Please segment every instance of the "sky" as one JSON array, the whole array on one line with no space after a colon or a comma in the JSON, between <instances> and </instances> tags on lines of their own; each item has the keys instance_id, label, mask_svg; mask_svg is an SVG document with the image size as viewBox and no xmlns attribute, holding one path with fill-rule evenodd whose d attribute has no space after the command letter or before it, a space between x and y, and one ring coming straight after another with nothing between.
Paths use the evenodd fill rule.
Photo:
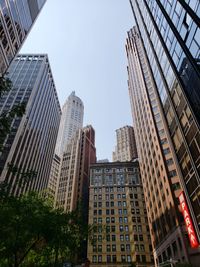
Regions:
<instances>
[{"instance_id":1,"label":"sky","mask_svg":"<svg viewBox=\"0 0 200 267\"><path fill-rule=\"evenodd\" d=\"M97 159L103 159L107 158L112 161L112 153L116 144L115 130L126 125L132 125L131 111L127 83L127 62L125 48L125 43L127 32L134 24L134 21L130 5L128 0L47 0L47 1L23 46L20 53L44 53L48 55L61 107L70 93L75 90L77 96L81 98L84 103L84 126L91 125L95 128L96 141Z\"/></svg>"}]
</instances>

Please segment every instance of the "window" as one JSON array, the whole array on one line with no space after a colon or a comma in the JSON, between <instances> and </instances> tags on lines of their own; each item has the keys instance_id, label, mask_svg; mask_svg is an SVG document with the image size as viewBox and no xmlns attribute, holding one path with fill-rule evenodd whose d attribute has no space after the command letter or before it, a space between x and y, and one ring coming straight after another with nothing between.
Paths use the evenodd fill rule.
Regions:
<instances>
[{"instance_id":1,"label":"window","mask_svg":"<svg viewBox=\"0 0 200 267\"><path fill-rule=\"evenodd\" d=\"M127 262L131 262L131 256L129 255L127 255Z\"/></svg>"},{"instance_id":2,"label":"window","mask_svg":"<svg viewBox=\"0 0 200 267\"><path fill-rule=\"evenodd\" d=\"M107 201L106 203L106 207L109 207L109 202Z\"/></svg>"},{"instance_id":3,"label":"window","mask_svg":"<svg viewBox=\"0 0 200 267\"><path fill-rule=\"evenodd\" d=\"M115 217L111 217L111 223L115 223Z\"/></svg>"},{"instance_id":4,"label":"window","mask_svg":"<svg viewBox=\"0 0 200 267\"><path fill-rule=\"evenodd\" d=\"M101 263L102 261L102 255L98 255L98 263Z\"/></svg>"},{"instance_id":5,"label":"window","mask_svg":"<svg viewBox=\"0 0 200 267\"><path fill-rule=\"evenodd\" d=\"M126 262L126 258L125 255L121 255L121 262Z\"/></svg>"},{"instance_id":6,"label":"window","mask_svg":"<svg viewBox=\"0 0 200 267\"><path fill-rule=\"evenodd\" d=\"M100 216L98 219L98 223L102 223L102 218Z\"/></svg>"},{"instance_id":7,"label":"window","mask_svg":"<svg viewBox=\"0 0 200 267\"><path fill-rule=\"evenodd\" d=\"M98 241L101 242L102 242L102 235L98 235Z\"/></svg>"},{"instance_id":8,"label":"window","mask_svg":"<svg viewBox=\"0 0 200 267\"><path fill-rule=\"evenodd\" d=\"M119 209L118 212L119 215L122 215L122 209ZM95 214L94 213L94 215L95 215Z\"/></svg>"},{"instance_id":9,"label":"window","mask_svg":"<svg viewBox=\"0 0 200 267\"><path fill-rule=\"evenodd\" d=\"M130 249L130 244L126 244L126 251L128 251L129 253Z\"/></svg>"},{"instance_id":10,"label":"window","mask_svg":"<svg viewBox=\"0 0 200 267\"><path fill-rule=\"evenodd\" d=\"M130 241L129 235L127 233L125 236L125 240L128 241Z\"/></svg>"},{"instance_id":11,"label":"window","mask_svg":"<svg viewBox=\"0 0 200 267\"><path fill-rule=\"evenodd\" d=\"M139 240L142 241L143 241L143 235L140 234L139 236Z\"/></svg>"},{"instance_id":12,"label":"window","mask_svg":"<svg viewBox=\"0 0 200 267\"><path fill-rule=\"evenodd\" d=\"M117 199L121 199L121 194L117 194Z\"/></svg>"},{"instance_id":13,"label":"window","mask_svg":"<svg viewBox=\"0 0 200 267\"><path fill-rule=\"evenodd\" d=\"M111 209L111 215L114 215L114 209Z\"/></svg>"},{"instance_id":14,"label":"window","mask_svg":"<svg viewBox=\"0 0 200 267\"><path fill-rule=\"evenodd\" d=\"M163 149L164 156L165 155L166 155L170 153L170 149L168 148L167 148Z\"/></svg>"},{"instance_id":15,"label":"window","mask_svg":"<svg viewBox=\"0 0 200 267\"><path fill-rule=\"evenodd\" d=\"M125 231L128 232L129 230L128 225L125 226Z\"/></svg>"},{"instance_id":16,"label":"window","mask_svg":"<svg viewBox=\"0 0 200 267\"><path fill-rule=\"evenodd\" d=\"M111 249L110 245L107 245L106 250L108 252L112 251L111 250Z\"/></svg>"},{"instance_id":17,"label":"window","mask_svg":"<svg viewBox=\"0 0 200 267\"><path fill-rule=\"evenodd\" d=\"M115 264L116 262L116 255L113 255L112 258L112 260Z\"/></svg>"},{"instance_id":18,"label":"window","mask_svg":"<svg viewBox=\"0 0 200 267\"><path fill-rule=\"evenodd\" d=\"M112 241L116 241L116 236L114 235L112 235Z\"/></svg>"},{"instance_id":19,"label":"window","mask_svg":"<svg viewBox=\"0 0 200 267\"><path fill-rule=\"evenodd\" d=\"M122 224L121 226L120 224L119 228L120 232L123 232L124 229Z\"/></svg>"},{"instance_id":20,"label":"window","mask_svg":"<svg viewBox=\"0 0 200 267\"><path fill-rule=\"evenodd\" d=\"M115 232L115 226L111 226L111 231L114 232Z\"/></svg>"},{"instance_id":21,"label":"window","mask_svg":"<svg viewBox=\"0 0 200 267\"><path fill-rule=\"evenodd\" d=\"M106 217L106 223L110 223L110 217Z\"/></svg>"},{"instance_id":22,"label":"window","mask_svg":"<svg viewBox=\"0 0 200 267\"><path fill-rule=\"evenodd\" d=\"M110 263L111 261L111 255L107 255L107 263Z\"/></svg>"},{"instance_id":23,"label":"window","mask_svg":"<svg viewBox=\"0 0 200 267\"><path fill-rule=\"evenodd\" d=\"M116 245L112 245L112 252L116 252Z\"/></svg>"},{"instance_id":24,"label":"window","mask_svg":"<svg viewBox=\"0 0 200 267\"><path fill-rule=\"evenodd\" d=\"M93 263L96 263L97 261L97 256L95 255L94 254L92 259Z\"/></svg>"},{"instance_id":25,"label":"window","mask_svg":"<svg viewBox=\"0 0 200 267\"><path fill-rule=\"evenodd\" d=\"M102 252L102 245L98 245L98 252Z\"/></svg>"},{"instance_id":26,"label":"window","mask_svg":"<svg viewBox=\"0 0 200 267\"><path fill-rule=\"evenodd\" d=\"M123 209L123 214L126 215L127 215L127 209Z\"/></svg>"},{"instance_id":27,"label":"window","mask_svg":"<svg viewBox=\"0 0 200 267\"><path fill-rule=\"evenodd\" d=\"M102 215L102 210L98 210L98 215Z\"/></svg>"},{"instance_id":28,"label":"window","mask_svg":"<svg viewBox=\"0 0 200 267\"><path fill-rule=\"evenodd\" d=\"M125 250L125 245L123 244L121 244L120 248L121 246L121 252L124 252Z\"/></svg>"},{"instance_id":29,"label":"window","mask_svg":"<svg viewBox=\"0 0 200 267\"><path fill-rule=\"evenodd\" d=\"M110 240L110 235L106 235L106 241L109 242Z\"/></svg>"},{"instance_id":30,"label":"window","mask_svg":"<svg viewBox=\"0 0 200 267\"><path fill-rule=\"evenodd\" d=\"M169 171L169 178L175 177L177 175L176 170L171 170L173 171Z\"/></svg>"},{"instance_id":31,"label":"window","mask_svg":"<svg viewBox=\"0 0 200 267\"><path fill-rule=\"evenodd\" d=\"M140 246L140 251L145 251L144 245L142 243Z\"/></svg>"}]
</instances>

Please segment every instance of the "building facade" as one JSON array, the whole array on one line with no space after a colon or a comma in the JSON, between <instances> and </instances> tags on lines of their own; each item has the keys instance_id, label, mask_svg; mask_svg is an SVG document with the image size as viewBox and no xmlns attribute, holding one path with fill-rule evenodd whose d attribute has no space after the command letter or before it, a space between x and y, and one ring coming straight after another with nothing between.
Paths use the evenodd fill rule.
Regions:
<instances>
[{"instance_id":1,"label":"building facade","mask_svg":"<svg viewBox=\"0 0 200 267\"><path fill-rule=\"evenodd\" d=\"M65 150L61 159L61 165L59 178L57 188L55 202L55 207L62 208L66 211L72 211L76 209L78 202L82 202L83 207L85 215L85 220L87 221L88 202L89 174L89 170L90 164L95 163L96 161L95 136L95 132L92 126L88 126L76 131L76 133L67 144Z\"/></svg>"},{"instance_id":2,"label":"building facade","mask_svg":"<svg viewBox=\"0 0 200 267\"><path fill-rule=\"evenodd\" d=\"M55 198L57 185L58 178L59 180L60 167L60 163L61 159L58 155L54 154L51 168L48 184L48 192L49 196L53 199L54 202Z\"/></svg>"},{"instance_id":3,"label":"building facade","mask_svg":"<svg viewBox=\"0 0 200 267\"><path fill-rule=\"evenodd\" d=\"M65 150L67 142L71 139L78 129L82 129L83 125L84 105L81 99L75 95L75 92L73 91L68 98L62 108L62 113L61 120L59 128L58 138L57 139L55 153L60 156L62 156L62 154Z\"/></svg>"},{"instance_id":4,"label":"building facade","mask_svg":"<svg viewBox=\"0 0 200 267\"><path fill-rule=\"evenodd\" d=\"M88 240L88 250L87 255L92 267L100 266L130 266L131 263L136 263L140 266L150 266L153 264L152 253L152 249L150 235L142 185L140 178L140 174L138 162L113 162L111 163L100 163L92 164L90 170L89 206L89 224L93 224L97 226L93 236Z\"/></svg>"},{"instance_id":5,"label":"building facade","mask_svg":"<svg viewBox=\"0 0 200 267\"><path fill-rule=\"evenodd\" d=\"M12 89L4 94L0 101L0 113L8 112L11 108L20 103L26 103L26 110L23 117L14 117L11 123L11 131L6 137L3 144L3 149L0 153L0 172L1 181L7 181L11 187L11 194L18 195L30 190L39 191L46 188L48 182L52 160L56 142L61 113L60 106L47 55L18 55L9 68L9 77L12 82ZM26 183L24 185L20 184L23 179L23 174L33 170L36 175ZM8 171L8 163L18 168L18 174Z\"/></svg>"},{"instance_id":6,"label":"building facade","mask_svg":"<svg viewBox=\"0 0 200 267\"><path fill-rule=\"evenodd\" d=\"M117 144L113 153L113 161L130 161L137 158L137 152L135 139L134 130L132 126L125 126L116 130Z\"/></svg>"},{"instance_id":7,"label":"building facade","mask_svg":"<svg viewBox=\"0 0 200 267\"><path fill-rule=\"evenodd\" d=\"M32 26L38 15L46 0L18 0L20 1L14 0L2 0L0 3L0 73L4 73L15 56L21 47L24 41Z\"/></svg>"}]
</instances>

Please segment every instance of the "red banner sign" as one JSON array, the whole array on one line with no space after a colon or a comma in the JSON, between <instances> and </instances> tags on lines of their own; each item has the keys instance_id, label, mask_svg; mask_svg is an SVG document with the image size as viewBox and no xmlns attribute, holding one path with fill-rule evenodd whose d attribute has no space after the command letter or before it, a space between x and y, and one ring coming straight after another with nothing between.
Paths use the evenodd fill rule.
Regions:
<instances>
[{"instance_id":1,"label":"red banner sign","mask_svg":"<svg viewBox=\"0 0 200 267\"><path fill-rule=\"evenodd\" d=\"M184 192L180 192L182 193L179 196L179 201L181 206L181 210L184 218L187 230L190 242L192 248L197 248L199 245L197 237L194 229L192 220L190 216L190 215L186 201L184 194Z\"/></svg>"}]
</instances>

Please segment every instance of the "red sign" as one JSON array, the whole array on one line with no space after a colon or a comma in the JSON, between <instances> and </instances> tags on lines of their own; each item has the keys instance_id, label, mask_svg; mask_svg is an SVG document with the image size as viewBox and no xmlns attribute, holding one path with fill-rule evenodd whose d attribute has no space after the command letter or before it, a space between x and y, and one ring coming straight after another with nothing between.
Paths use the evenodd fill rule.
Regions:
<instances>
[{"instance_id":1,"label":"red sign","mask_svg":"<svg viewBox=\"0 0 200 267\"><path fill-rule=\"evenodd\" d=\"M179 200L181 207L181 211L182 211L185 222L187 229L188 234L190 242L192 248L197 248L199 245L197 237L194 229L192 220L190 216L190 215L186 201L184 194L184 192L180 192L182 193L179 196Z\"/></svg>"}]
</instances>

